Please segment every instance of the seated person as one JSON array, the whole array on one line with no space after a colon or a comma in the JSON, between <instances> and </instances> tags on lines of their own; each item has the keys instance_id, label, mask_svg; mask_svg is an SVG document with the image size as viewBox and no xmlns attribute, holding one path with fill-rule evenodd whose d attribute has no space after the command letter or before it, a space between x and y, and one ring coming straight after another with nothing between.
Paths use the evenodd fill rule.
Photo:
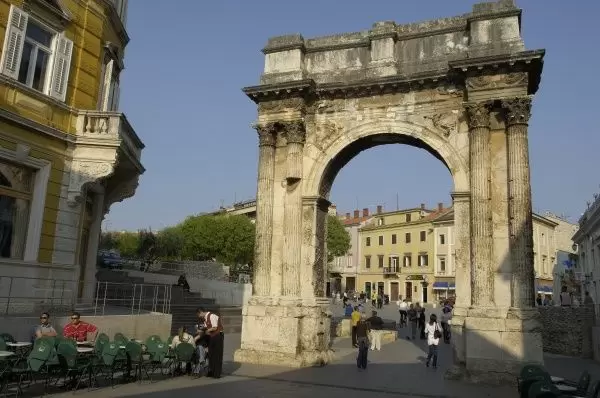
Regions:
<instances>
[{"instance_id":1,"label":"seated person","mask_svg":"<svg viewBox=\"0 0 600 398\"><path fill-rule=\"evenodd\" d=\"M175 349L179 344L184 343L195 344L195 340L193 336L189 334L186 327L185 326L180 328L179 327L178 333L173 339L171 345L170 344L171 349Z\"/></svg>"},{"instance_id":2,"label":"seated person","mask_svg":"<svg viewBox=\"0 0 600 398\"><path fill-rule=\"evenodd\" d=\"M80 320L81 316L78 312L73 312L71 318L71 323L65 326L63 330L63 335L65 338L69 338L79 342L94 341L98 332L98 330L96 326L86 322Z\"/></svg>"},{"instance_id":3,"label":"seated person","mask_svg":"<svg viewBox=\"0 0 600 398\"><path fill-rule=\"evenodd\" d=\"M194 338L196 345L196 353L199 366L203 366L206 362L206 357L208 349L208 345L210 337L206 332L206 325L203 323L199 323L201 324L196 325L196 332Z\"/></svg>"},{"instance_id":4,"label":"seated person","mask_svg":"<svg viewBox=\"0 0 600 398\"><path fill-rule=\"evenodd\" d=\"M48 337L53 337L57 336L57 332L50 323L50 316L48 312L43 312L40 317L40 324L35 327L33 335L33 340L43 337L47 336Z\"/></svg>"}]
</instances>

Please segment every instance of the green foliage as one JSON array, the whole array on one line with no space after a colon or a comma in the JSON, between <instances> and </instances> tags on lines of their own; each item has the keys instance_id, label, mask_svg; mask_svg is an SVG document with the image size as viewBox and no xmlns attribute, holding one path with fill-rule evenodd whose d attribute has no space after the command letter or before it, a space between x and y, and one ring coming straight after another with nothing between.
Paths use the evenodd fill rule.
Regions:
<instances>
[{"instance_id":1,"label":"green foliage","mask_svg":"<svg viewBox=\"0 0 600 398\"><path fill-rule=\"evenodd\" d=\"M180 226L173 226L161 230L157 235L158 241L157 254L161 259L178 260L183 259L183 250L185 242L185 239Z\"/></svg>"},{"instance_id":2,"label":"green foliage","mask_svg":"<svg viewBox=\"0 0 600 398\"><path fill-rule=\"evenodd\" d=\"M327 236L326 240L327 244L328 263L333 261L334 258L338 256L343 256L347 254L351 246L351 237L344 227L341 221L336 217L328 214L327 227Z\"/></svg>"},{"instance_id":3,"label":"green foliage","mask_svg":"<svg viewBox=\"0 0 600 398\"><path fill-rule=\"evenodd\" d=\"M195 260L202 260L215 259L228 265L250 263L253 257L255 229L254 225L247 216L239 215L234 216L220 215L201 215L188 217L180 226L184 242L183 254L187 258Z\"/></svg>"},{"instance_id":4,"label":"green foliage","mask_svg":"<svg viewBox=\"0 0 600 398\"><path fill-rule=\"evenodd\" d=\"M139 242L139 238L137 233L133 232L121 232L119 233L115 233L116 244L116 248L123 258L128 258L136 257L138 250Z\"/></svg>"}]
</instances>

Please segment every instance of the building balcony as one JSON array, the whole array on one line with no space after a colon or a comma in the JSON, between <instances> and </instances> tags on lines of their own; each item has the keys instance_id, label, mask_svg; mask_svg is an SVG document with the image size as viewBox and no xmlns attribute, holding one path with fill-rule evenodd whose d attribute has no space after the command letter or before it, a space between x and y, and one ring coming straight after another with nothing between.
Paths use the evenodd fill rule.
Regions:
<instances>
[{"instance_id":1,"label":"building balcony","mask_svg":"<svg viewBox=\"0 0 600 398\"><path fill-rule=\"evenodd\" d=\"M144 145L128 121L124 114L117 112L106 112L91 110L79 110L77 115L75 145L73 152L73 162L71 168L71 179L68 192L69 202L74 204L81 201L84 190L84 185L91 185L100 181L104 182L107 204L117 202L133 195L137 186L137 181L139 177L145 170L141 162L141 155Z\"/></svg>"},{"instance_id":2,"label":"building balcony","mask_svg":"<svg viewBox=\"0 0 600 398\"><path fill-rule=\"evenodd\" d=\"M397 266L389 266L383 268L383 274L396 274L401 272L401 267Z\"/></svg>"}]
</instances>

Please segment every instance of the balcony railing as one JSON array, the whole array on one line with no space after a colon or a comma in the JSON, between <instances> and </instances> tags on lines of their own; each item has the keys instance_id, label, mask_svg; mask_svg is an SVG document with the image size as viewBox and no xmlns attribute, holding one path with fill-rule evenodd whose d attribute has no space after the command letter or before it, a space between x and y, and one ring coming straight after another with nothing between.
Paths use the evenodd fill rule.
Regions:
<instances>
[{"instance_id":1,"label":"balcony railing","mask_svg":"<svg viewBox=\"0 0 600 398\"><path fill-rule=\"evenodd\" d=\"M383 273L386 274L393 274L400 273L401 271L401 267L397 266L389 266L383 268Z\"/></svg>"},{"instance_id":2,"label":"balcony railing","mask_svg":"<svg viewBox=\"0 0 600 398\"><path fill-rule=\"evenodd\" d=\"M144 147L144 145L128 121L124 114L117 112L105 112L99 111L81 110L78 115L76 128L78 136L85 139L102 140L112 140L121 141L124 146L139 161L141 157L141 152Z\"/></svg>"}]
</instances>

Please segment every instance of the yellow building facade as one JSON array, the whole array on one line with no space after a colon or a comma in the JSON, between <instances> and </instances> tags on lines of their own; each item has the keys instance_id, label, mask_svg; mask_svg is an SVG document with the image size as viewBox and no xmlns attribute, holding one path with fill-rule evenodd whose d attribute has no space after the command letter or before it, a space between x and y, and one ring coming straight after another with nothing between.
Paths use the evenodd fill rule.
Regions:
<instances>
[{"instance_id":1,"label":"yellow building facade","mask_svg":"<svg viewBox=\"0 0 600 398\"><path fill-rule=\"evenodd\" d=\"M362 227L359 231L361 250L361 256L357 280L357 290L365 292L369 296L375 291L380 291L389 296L391 301L406 299L413 302L427 303L432 301L431 285L433 281L433 253L434 247L432 222L443 210L443 205L439 204L437 210L427 210L423 204L421 207L390 212L383 212L380 207L367 226Z\"/></svg>"},{"instance_id":2,"label":"yellow building facade","mask_svg":"<svg viewBox=\"0 0 600 398\"><path fill-rule=\"evenodd\" d=\"M96 258L101 222L111 205L133 195L144 168L141 162L142 142L123 114L118 111L119 95L119 76L124 67L124 51L129 39L125 26L128 0L0 0L0 166L0 277L12 277L10 290L27 290L34 294L48 289L44 281L75 281L66 294L89 295L95 279ZM13 277L40 278L36 282Z\"/></svg>"}]
</instances>

